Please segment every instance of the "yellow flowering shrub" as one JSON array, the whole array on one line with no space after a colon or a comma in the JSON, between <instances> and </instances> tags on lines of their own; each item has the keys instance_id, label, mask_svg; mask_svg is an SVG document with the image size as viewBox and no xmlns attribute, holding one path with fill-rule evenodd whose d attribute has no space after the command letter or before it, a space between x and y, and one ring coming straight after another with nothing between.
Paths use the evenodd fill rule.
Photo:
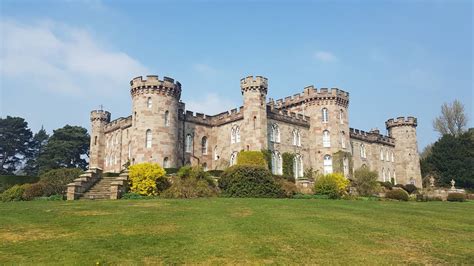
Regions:
<instances>
[{"instance_id":1,"label":"yellow flowering shrub","mask_svg":"<svg viewBox=\"0 0 474 266\"><path fill-rule=\"evenodd\" d=\"M156 182L158 178L163 178L166 173L164 169L159 165L155 163L139 163L141 164L136 164L129 167L129 176L130 188L131 192L146 196L157 195L158 193Z\"/></svg>"},{"instance_id":2,"label":"yellow flowering shrub","mask_svg":"<svg viewBox=\"0 0 474 266\"><path fill-rule=\"evenodd\" d=\"M316 194L326 195L330 198L339 198L345 193L346 189L350 182L349 180L344 177L341 173L332 173L334 174L329 174L318 177L315 183L315 190Z\"/></svg>"}]
</instances>

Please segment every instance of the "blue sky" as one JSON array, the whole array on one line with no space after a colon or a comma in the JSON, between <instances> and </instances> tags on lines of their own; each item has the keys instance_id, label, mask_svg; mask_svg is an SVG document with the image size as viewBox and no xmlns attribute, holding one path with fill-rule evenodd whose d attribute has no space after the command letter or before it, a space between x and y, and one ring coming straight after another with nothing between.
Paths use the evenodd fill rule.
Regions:
<instances>
[{"instance_id":1,"label":"blue sky","mask_svg":"<svg viewBox=\"0 0 474 266\"><path fill-rule=\"evenodd\" d=\"M240 78L249 75L263 75L269 78L269 97L277 99L300 92L309 84L318 87L336 87L350 92L350 126L365 130L377 127L385 131L384 122L389 118L409 115L418 117L418 137L420 149L437 139L437 133L433 131L431 121L439 114L442 103L458 99L462 101L470 118L469 126L473 127L473 5L470 1L203 1L23 1L0 0L1 51L0 56L0 116L11 115L25 117L35 132L43 125L49 132L66 124L79 125L89 128L89 112L102 104L111 112L113 119L131 114L129 80L138 75L154 74L173 77L183 84L182 98L190 110L212 114L239 106L242 102L239 85Z\"/></svg>"}]
</instances>

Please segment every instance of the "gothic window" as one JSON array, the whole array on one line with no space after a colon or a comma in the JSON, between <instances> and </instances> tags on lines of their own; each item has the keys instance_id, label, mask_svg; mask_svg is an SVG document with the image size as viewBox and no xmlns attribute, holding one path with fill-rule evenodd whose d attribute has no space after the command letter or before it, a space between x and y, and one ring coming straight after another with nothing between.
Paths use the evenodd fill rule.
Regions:
<instances>
[{"instance_id":1,"label":"gothic window","mask_svg":"<svg viewBox=\"0 0 474 266\"><path fill-rule=\"evenodd\" d=\"M390 169L387 169L387 178L388 176L387 181L391 182L392 178L391 180L391 174Z\"/></svg>"},{"instance_id":2,"label":"gothic window","mask_svg":"<svg viewBox=\"0 0 474 266\"><path fill-rule=\"evenodd\" d=\"M164 118L164 124L167 128L169 125L169 111L165 111Z\"/></svg>"},{"instance_id":3,"label":"gothic window","mask_svg":"<svg viewBox=\"0 0 474 266\"><path fill-rule=\"evenodd\" d=\"M323 165L323 170L324 174L330 174L333 172L332 161L332 157L330 155L326 155L324 156Z\"/></svg>"},{"instance_id":4,"label":"gothic window","mask_svg":"<svg viewBox=\"0 0 474 266\"><path fill-rule=\"evenodd\" d=\"M185 152L190 153L191 153L192 149L192 138L191 134L187 134L186 136L185 143Z\"/></svg>"},{"instance_id":5,"label":"gothic window","mask_svg":"<svg viewBox=\"0 0 474 266\"><path fill-rule=\"evenodd\" d=\"M118 163L118 159L117 155L114 155L114 164L117 164Z\"/></svg>"},{"instance_id":6,"label":"gothic window","mask_svg":"<svg viewBox=\"0 0 474 266\"><path fill-rule=\"evenodd\" d=\"M282 158L281 154L277 151L274 151L272 154L272 173L276 175L281 175L283 174L282 167Z\"/></svg>"},{"instance_id":7,"label":"gothic window","mask_svg":"<svg viewBox=\"0 0 474 266\"><path fill-rule=\"evenodd\" d=\"M240 130L239 126L235 125L234 125L231 130L231 144L238 143L240 142Z\"/></svg>"},{"instance_id":8,"label":"gothic window","mask_svg":"<svg viewBox=\"0 0 474 266\"><path fill-rule=\"evenodd\" d=\"M382 160L383 162L384 158L384 153L382 147L380 150L380 160Z\"/></svg>"},{"instance_id":9,"label":"gothic window","mask_svg":"<svg viewBox=\"0 0 474 266\"><path fill-rule=\"evenodd\" d=\"M236 164L237 162L237 152L233 152L231 155L230 160L230 166L232 166Z\"/></svg>"},{"instance_id":10,"label":"gothic window","mask_svg":"<svg viewBox=\"0 0 474 266\"><path fill-rule=\"evenodd\" d=\"M395 186L397 184L396 175L394 170L393 173L392 181L393 180L392 182Z\"/></svg>"},{"instance_id":11,"label":"gothic window","mask_svg":"<svg viewBox=\"0 0 474 266\"><path fill-rule=\"evenodd\" d=\"M295 179L297 179L301 177L303 177L303 165L302 156L298 154L294 157L293 168L293 170Z\"/></svg>"},{"instance_id":12,"label":"gothic window","mask_svg":"<svg viewBox=\"0 0 474 266\"><path fill-rule=\"evenodd\" d=\"M214 149L214 160L218 160L219 158L217 150L218 146L215 146Z\"/></svg>"},{"instance_id":13,"label":"gothic window","mask_svg":"<svg viewBox=\"0 0 474 266\"><path fill-rule=\"evenodd\" d=\"M394 162L394 154L395 153L391 152L391 161Z\"/></svg>"},{"instance_id":14,"label":"gothic window","mask_svg":"<svg viewBox=\"0 0 474 266\"><path fill-rule=\"evenodd\" d=\"M388 163L390 161L389 152L389 150L386 150L386 155L385 159Z\"/></svg>"},{"instance_id":15,"label":"gothic window","mask_svg":"<svg viewBox=\"0 0 474 266\"><path fill-rule=\"evenodd\" d=\"M280 133L279 126L277 124L273 124L272 126L271 135L271 141L278 143L280 142Z\"/></svg>"},{"instance_id":16,"label":"gothic window","mask_svg":"<svg viewBox=\"0 0 474 266\"><path fill-rule=\"evenodd\" d=\"M165 157L163 161L163 168L169 168L169 158L167 157Z\"/></svg>"},{"instance_id":17,"label":"gothic window","mask_svg":"<svg viewBox=\"0 0 474 266\"><path fill-rule=\"evenodd\" d=\"M339 116L340 124L344 124L344 111L341 109L339 113Z\"/></svg>"},{"instance_id":18,"label":"gothic window","mask_svg":"<svg viewBox=\"0 0 474 266\"><path fill-rule=\"evenodd\" d=\"M341 133L341 146L344 150L346 147L345 137L345 133L343 130Z\"/></svg>"},{"instance_id":19,"label":"gothic window","mask_svg":"<svg viewBox=\"0 0 474 266\"><path fill-rule=\"evenodd\" d=\"M94 145L97 145L97 136L95 136L94 139Z\"/></svg>"},{"instance_id":20,"label":"gothic window","mask_svg":"<svg viewBox=\"0 0 474 266\"><path fill-rule=\"evenodd\" d=\"M130 161L131 155L131 143L129 143L128 146L128 158Z\"/></svg>"},{"instance_id":21,"label":"gothic window","mask_svg":"<svg viewBox=\"0 0 474 266\"><path fill-rule=\"evenodd\" d=\"M360 154L361 158L366 158L366 149L364 144L361 144L360 147Z\"/></svg>"},{"instance_id":22,"label":"gothic window","mask_svg":"<svg viewBox=\"0 0 474 266\"><path fill-rule=\"evenodd\" d=\"M385 170L386 169L382 168L382 176L383 182L386 182L386 175Z\"/></svg>"},{"instance_id":23,"label":"gothic window","mask_svg":"<svg viewBox=\"0 0 474 266\"><path fill-rule=\"evenodd\" d=\"M324 130L323 133L323 147L329 147L331 146L330 139L330 134L328 130Z\"/></svg>"},{"instance_id":24,"label":"gothic window","mask_svg":"<svg viewBox=\"0 0 474 266\"><path fill-rule=\"evenodd\" d=\"M150 108L152 107L152 98L150 97L148 97L147 102L147 107Z\"/></svg>"},{"instance_id":25,"label":"gothic window","mask_svg":"<svg viewBox=\"0 0 474 266\"><path fill-rule=\"evenodd\" d=\"M301 146L301 138L300 133L298 129L294 129L293 132L293 145L296 146Z\"/></svg>"},{"instance_id":26,"label":"gothic window","mask_svg":"<svg viewBox=\"0 0 474 266\"><path fill-rule=\"evenodd\" d=\"M327 108L323 108L322 111L322 121L323 123L327 123L328 121L328 117L329 119L328 114L328 110Z\"/></svg>"},{"instance_id":27,"label":"gothic window","mask_svg":"<svg viewBox=\"0 0 474 266\"><path fill-rule=\"evenodd\" d=\"M151 148L152 144L152 132L149 128L146 132L146 148Z\"/></svg>"},{"instance_id":28,"label":"gothic window","mask_svg":"<svg viewBox=\"0 0 474 266\"><path fill-rule=\"evenodd\" d=\"M108 164L108 160L109 156L106 156L105 159L105 165L107 168Z\"/></svg>"},{"instance_id":29,"label":"gothic window","mask_svg":"<svg viewBox=\"0 0 474 266\"><path fill-rule=\"evenodd\" d=\"M208 145L207 137L204 136L202 139L201 143L201 147L202 153L203 155L207 155L207 145L208 147L207 143Z\"/></svg>"},{"instance_id":30,"label":"gothic window","mask_svg":"<svg viewBox=\"0 0 474 266\"><path fill-rule=\"evenodd\" d=\"M203 170L206 171L208 170L207 163L203 163L202 166Z\"/></svg>"},{"instance_id":31,"label":"gothic window","mask_svg":"<svg viewBox=\"0 0 474 266\"><path fill-rule=\"evenodd\" d=\"M346 157L344 157L343 160L343 172L345 177L348 178L349 174L349 159Z\"/></svg>"}]
</instances>

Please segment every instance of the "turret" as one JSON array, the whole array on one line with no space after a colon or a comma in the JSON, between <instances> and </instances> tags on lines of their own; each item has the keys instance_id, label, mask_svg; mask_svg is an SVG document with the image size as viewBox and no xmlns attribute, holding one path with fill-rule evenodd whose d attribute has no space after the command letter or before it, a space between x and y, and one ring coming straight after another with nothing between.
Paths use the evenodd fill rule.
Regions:
<instances>
[{"instance_id":1,"label":"turret","mask_svg":"<svg viewBox=\"0 0 474 266\"><path fill-rule=\"evenodd\" d=\"M104 129L106 124L110 122L111 113L103 110L93 110L90 115L91 123L91 133L90 152L89 169L96 168L104 169L105 151L105 136Z\"/></svg>"},{"instance_id":2,"label":"turret","mask_svg":"<svg viewBox=\"0 0 474 266\"><path fill-rule=\"evenodd\" d=\"M156 75L149 75L144 80L141 76L133 79L130 83L131 87L132 105L132 119L133 135L131 139L131 163L150 162L157 163L165 167L178 167L178 148L179 142L178 137L179 129L178 116L179 102L181 94L181 84L173 79L165 76L161 81Z\"/></svg>"},{"instance_id":3,"label":"turret","mask_svg":"<svg viewBox=\"0 0 474 266\"><path fill-rule=\"evenodd\" d=\"M267 149L268 145L267 140L267 124L266 101L266 97L268 89L268 82L267 78L260 76L252 77L254 76L249 76L240 80L241 92L243 96L243 112L244 120L241 127L242 143L241 149L258 150Z\"/></svg>"},{"instance_id":4,"label":"turret","mask_svg":"<svg viewBox=\"0 0 474 266\"><path fill-rule=\"evenodd\" d=\"M390 119L386 121L386 126L389 136L395 139L395 147L394 151L395 161L395 172L397 183L407 184L411 183L421 188L422 186L421 172L420 167L416 133L417 119L413 117L399 117L395 119Z\"/></svg>"}]
</instances>

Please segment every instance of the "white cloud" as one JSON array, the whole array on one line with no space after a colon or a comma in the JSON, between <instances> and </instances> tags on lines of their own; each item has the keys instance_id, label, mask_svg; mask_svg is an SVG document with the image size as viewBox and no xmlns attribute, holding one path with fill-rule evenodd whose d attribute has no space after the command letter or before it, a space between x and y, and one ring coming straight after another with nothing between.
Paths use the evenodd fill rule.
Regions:
<instances>
[{"instance_id":1,"label":"white cloud","mask_svg":"<svg viewBox=\"0 0 474 266\"><path fill-rule=\"evenodd\" d=\"M203 75L210 76L214 76L217 74L217 70L214 68L206 64L199 63L193 65L193 69L197 72Z\"/></svg>"},{"instance_id":2,"label":"white cloud","mask_svg":"<svg viewBox=\"0 0 474 266\"><path fill-rule=\"evenodd\" d=\"M128 81L135 76L148 73L147 68L124 52L112 51L97 40L87 31L51 21L45 21L27 25L11 20L1 20L0 25L3 40L0 57L0 74L2 79L9 80L21 80L29 85L21 87L32 89L45 89L49 91L77 95L83 95L100 92L105 93L118 88L127 87Z\"/></svg>"},{"instance_id":3,"label":"white cloud","mask_svg":"<svg viewBox=\"0 0 474 266\"><path fill-rule=\"evenodd\" d=\"M240 106L233 102L224 98L221 98L218 94L214 93L209 93L204 96L200 98L196 98L188 101L186 101L186 109L195 112L203 113L207 115L215 115L222 112L232 110L230 109L236 108Z\"/></svg>"},{"instance_id":4,"label":"white cloud","mask_svg":"<svg viewBox=\"0 0 474 266\"><path fill-rule=\"evenodd\" d=\"M338 60L336 56L332 53L327 51L318 51L314 53L314 58L320 61L325 62L335 62Z\"/></svg>"}]
</instances>

